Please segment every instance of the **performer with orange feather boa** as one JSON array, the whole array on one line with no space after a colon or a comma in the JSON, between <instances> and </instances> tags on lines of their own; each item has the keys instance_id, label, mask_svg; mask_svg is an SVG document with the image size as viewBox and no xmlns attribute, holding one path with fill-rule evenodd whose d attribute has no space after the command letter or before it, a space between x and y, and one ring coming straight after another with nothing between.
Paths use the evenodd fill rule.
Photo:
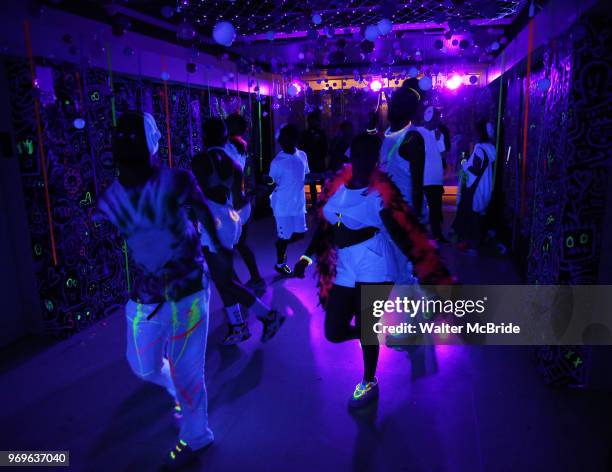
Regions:
<instances>
[{"instance_id":1,"label":"performer with orange feather boa","mask_svg":"<svg viewBox=\"0 0 612 472\"><path fill-rule=\"evenodd\" d=\"M377 169L380 147L379 138L363 133L355 138L351 146L351 164L344 167L326 187L326 195L321 207L320 223L308 248L296 265L294 271L296 276L303 277L306 267L312 263L312 257L316 258L318 278L319 298L326 311L325 335L332 342L341 342L361 338L360 289L365 284L389 284L403 279L409 265L396 265L398 248L411 262L415 276L424 284L452 284L453 280L440 258L433 243L428 239L426 231L406 203L398 189L387 175ZM375 376L380 345L362 345L364 371L363 380L358 384L348 404L352 408L364 407L379 396L378 382ZM357 317L355 326L350 325L353 317Z\"/></svg>"}]
</instances>

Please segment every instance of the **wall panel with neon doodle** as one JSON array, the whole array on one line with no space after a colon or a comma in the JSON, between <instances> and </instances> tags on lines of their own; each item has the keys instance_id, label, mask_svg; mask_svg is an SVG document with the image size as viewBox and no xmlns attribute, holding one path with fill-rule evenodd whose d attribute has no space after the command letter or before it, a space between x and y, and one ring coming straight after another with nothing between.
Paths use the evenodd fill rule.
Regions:
<instances>
[{"instance_id":1,"label":"wall panel with neon doodle","mask_svg":"<svg viewBox=\"0 0 612 472\"><path fill-rule=\"evenodd\" d=\"M97 198L116 176L111 147L113 120L113 99L116 114L129 108L143 109L153 114L162 133L158 157L160 164L189 168L191 155L201 149L201 121L211 113L221 116L238 110L248 117L251 108L245 96L212 90L210 104L207 90L180 84L157 82L113 75L112 90L107 71L96 68L83 68L72 64L41 61L37 63L38 89L33 93L29 66L25 60L6 60L9 79L13 124L22 177L40 299L43 310L45 333L63 336L71 334L110 314L124 303L130 278L130 259L120 236L107 223L92 222L92 212L96 206ZM34 93L40 101L40 120L47 174L48 193L45 188L38 143ZM51 241L49 214L52 221L54 245ZM58 261L54 265L53 250ZM169 117L166 121L166 100Z\"/></svg>"},{"instance_id":2,"label":"wall panel with neon doodle","mask_svg":"<svg viewBox=\"0 0 612 472\"><path fill-rule=\"evenodd\" d=\"M609 27L596 10L585 15L569 30L559 37L551 39L547 47L534 51L534 61L528 83L524 62L504 73L506 95L502 142L498 164L503 176L501 188L504 203L498 210L511 231L508 241L530 283L560 283L583 284L599 282L598 270L605 231L604 222L606 192L609 185L609 107L610 51L604 46L609 33ZM526 121L525 106L527 87L529 96L529 110ZM490 85L499 89L499 80ZM528 135L525 143L525 124Z\"/></svg>"}]
</instances>

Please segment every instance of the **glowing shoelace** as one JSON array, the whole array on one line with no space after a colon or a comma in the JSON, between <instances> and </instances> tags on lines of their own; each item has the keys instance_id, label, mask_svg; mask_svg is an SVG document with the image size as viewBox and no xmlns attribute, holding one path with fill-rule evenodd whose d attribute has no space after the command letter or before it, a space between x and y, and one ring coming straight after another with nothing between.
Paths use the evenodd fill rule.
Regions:
<instances>
[{"instance_id":1,"label":"glowing shoelace","mask_svg":"<svg viewBox=\"0 0 612 472\"><path fill-rule=\"evenodd\" d=\"M360 398L372 389L372 382L368 382L365 387L366 388L363 388L361 383L357 384L357 385L353 394L353 398L355 399L359 399Z\"/></svg>"},{"instance_id":2,"label":"glowing shoelace","mask_svg":"<svg viewBox=\"0 0 612 472\"><path fill-rule=\"evenodd\" d=\"M186 447L187 445L187 443L181 439L179 439L179 445L178 443L175 447L175 449L177 452L181 452L182 450L180 446ZM175 451L173 450L171 451L170 452L170 457L174 460L176 459L177 455Z\"/></svg>"}]
</instances>

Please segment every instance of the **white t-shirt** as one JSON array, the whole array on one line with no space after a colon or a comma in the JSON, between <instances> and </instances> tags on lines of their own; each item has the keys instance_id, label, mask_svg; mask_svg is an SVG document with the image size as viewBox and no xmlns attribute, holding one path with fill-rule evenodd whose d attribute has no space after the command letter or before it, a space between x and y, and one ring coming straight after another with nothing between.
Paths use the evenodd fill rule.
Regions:
<instances>
[{"instance_id":1,"label":"white t-shirt","mask_svg":"<svg viewBox=\"0 0 612 472\"><path fill-rule=\"evenodd\" d=\"M294 154L289 154L282 151L278 153L276 157L271 162L269 175L273 180L276 186L270 197L271 205L273 212L275 216L297 216L306 213L306 202L304 188L305 176L310 172L307 159L306 153L298 149Z\"/></svg>"},{"instance_id":2,"label":"white t-shirt","mask_svg":"<svg viewBox=\"0 0 612 472\"><path fill-rule=\"evenodd\" d=\"M436 140L436 132L423 127L416 128L424 139L425 147L425 157L424 178L423 185L443 185L443 169L441 152L445 151L444 139L442 134L440 132L440 137Z\"/></svg>"},{"instance_id":3,"label":"white t-shirt","mask_svg":"<svg viewBox=\"0 0 612 472\"><path fill-rule=\"evenodd\" d=\"M407 258L395 244L388 233L380 216L380 212L384 207L381 195L378 191L365 189L349 189L343 184L324 206L323 213L326 220L332 224L337 224L340 220L348 229L356 230L366 227L375 227L381 230L371 238L359 244L339 249L337 253L336 284L353 288L357 282L386 282L391 281L404 284L414 284L415 280L412 275L412 266Z\"/></svg>"},{"instance_id":4,"label":"white t-shirt","mask_svg":"<svg viewBox=\"0 0 612 472\"><path fill-rule=\"evenodd\" d=\"M375 227L381 229L373 237L354 245L338 249L337 254L336 277L334 283L341 286L353 287L359 282L381 283L395 280L395 270L392 258L393 253L391 240L386 231L380 215L383 204L380 194L376 191L370 191L366 188L358 189L350 189L343 185L334 194L324 206L323 213L326 220L332 224L337 224L340 220L348 229L356 230L367 227Z\"/></svg>"},{"instance_id":5,"label":"white t-shirt","mask_svg":"<svg viewBox=\"0 0 612 472\"><path fill-rule=\"evenodd\" d=\"M468 176L467 186L472 187L477 177L467 170L474 162L474 157L478 156L483 162L485 155L488 157L488 163L478 184L478 186L475 190L472 208L474 212L485 214L491 199L494 184L493 177L493 164L496 159L496 150L494 145L490 143L478 143L474 148L473 152L465 163L462 165Z\"/></svg>"},{"instance_id":6,"label":"white t-shirt","mask_svg":"<svg viewBox=\"0 0 612 472\"><path fill-rule=\"evenodd\" d=\"M325 205L323 209L323 213L326 220L332 224L337 224L339 220L348 228L352 230L357 230L366 227L370 227L383 228L383 223L379 214L383 207L382 199L380 195L377 191L370 191L366 188L358 189L349 189L343 184L332 196Z\"/></svg>"},{"instance_id":7,"label":"white t-shirt","mask_svg":"<svg viewBox=\"0 0 612 472\"><path fill-rule=\"evenodd\" d=\"M246 164L246 154L240 154L232 142L227 142L224 148L225 151L228 155L234 162L243 172Z\"/></svg>"}]
</instances>

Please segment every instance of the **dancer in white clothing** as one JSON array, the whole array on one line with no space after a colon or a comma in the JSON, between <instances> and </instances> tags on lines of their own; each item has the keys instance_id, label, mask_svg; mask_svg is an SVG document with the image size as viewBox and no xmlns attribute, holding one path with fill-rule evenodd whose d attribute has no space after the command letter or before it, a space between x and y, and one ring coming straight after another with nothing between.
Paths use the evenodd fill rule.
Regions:
<instances>
[{"instance_id":1,"label":"dancer in white clothing","mask_svg":"<svg viewBox=\"0 0 612 472\"><path fill-rule=\"evenodd\" d=\"M423 284L452 284L452 279L428 238L425 231L387 175L377 170L380 142L376 136L364 133L355 138L351 146L351 165L347 165L326 187L327 201L323 204L319 225L308 248L295 266L295 276L303 277L306 268L315 256L319 281L319 296L326 313L325 324L326 338L334 343L362 339L361 326L370 320L362 320L361 307L372 305L369 301L361 299L361 286L369 284L389 284L402 278L393 262L396 247L413 263L414 273ZM350 408L360 408L377 399L379 392L378 381L375 377L380 345L362 342L363 364L363 376L349 401ZM355 317L355 325L350 324Z\"/></svg>"},{"instance_id":2,"label":"dancer in white clothing","mask_svg":"<svg viewBox=\"0 0 612 472\"><path fill-rule=\"evenodd\" d=\"M270 182L274 187L270 199L272 209L276 223L278 238L276 242L277 260L274 269L282 275L289 277L292 273L290 268L286 263L286 252L289 244L303 238L307 230L306 221L306 202L304 188L306 175L310 173L306 153L296 148L299 135L296 125L288 124L281 128L278 139L281 150L272 161L269 174Z\"/></svg>"},{"instance_id":3,"label":"dancer in white clothing","mask_svg":"<svg viewBox=\"0 0 612 472\"><path fill-rule=\"evenodd\" d=\"M133 282L125 310L127 325L127 359L134 373L142 379L165 387L182 411L180 434L176 445L167 454L167 466L178 467L194 458L196 452L213 443L213 432L208 428L207 397L204 374L204 364L208 326L209 295L208 274L203 273L203 261L195 226L189 218L186 208L190 207L212 241L218 241L211 213L192 175L184 170L155 167L150 158L157 150L160 135L152 115L135 111L125 113L119 117L113 140L113 156L119 170L119 177L105 192L98 203L99 217L111 222L125 239L132 262L130 266Z\"/></svg>"},{"instance_id":4,"label":"dancer in white clothing","mask_svg":"<svg viewBox=\"0 0 612 472\"><path fill-rule=\"evenodd\" d=\"M425 146L425 164L423 182L423 188L427 201L429 212L429 219L431 231L433 238L442 243L448 242L442 233L442 199L444 191L443 183L444 167L442 153L446 150L443 135L439 129L440 117L440 111L430 106L425 110L424 126L419 128L419 131L423 137Z\"/></svg>"},{"instance_id":5,"label":"dancer in white clothing","mask_svg":"<svg viewBox=\"0 0 612 472\"><path fill-rule=\"evenodd\" d=\"M203 124L203 135L206 148L204 153L195 156L192 162L192 168L204 195L209 203L214 217L220 242L218 245L204 232L201 239L204 254L212 278L222 298L229 325L228 333L222 342L227 345L242 342L251 336L248 326L241 313L241 304L254 313L263 324L262 342L266 342L274 336L283 323L285 318L257 297L237 279L233 265L233 249L239 239L242 227L241 214L245 207L246 200L242 190L242 173L225 151L227 139L227 130L224 122L219 118L210 118Z\"/></svg>"},{"instance_id":6,"label":"dancer in white clothing","mask_svg":"<svg viewBox=\"0 0 612 472\"><path fill-rule=\"evenodd\" d=\"M425 152L424 141L417 128L413 123L421 98L420 92L404 83L401 87L394 92L389 103L389 110L388 115L390 126L386 131L380 154L380 164L381 170L385 171L400 191L406 202L420 218L421 217L423 202L423 177L425 161Z\"/></svg>"},{"instance_id":7,"label":"dancer in white clothing","mask_svg":"<svg viewBox=\"0 0 612 472\"><path fill-rule=\"evenodd\" d=\"M482 238L482 221L491 200L494 185L493 178L493 165L496 158L496 151L494 146L491 142L494 132L492 124L483 119L479 119L475 124L475 129L478 139L473 151L469 158L461 163L463 170L467 176L466 181L462 187L457 215L453 225L458 237L458 247L472 255L476 255Z\"/></svg>"},{"instance_id":8,"label":"dancer in white clothing","mask_svg":"<svg viewBox=\"0 0 612 472\"><path fill-rule=\"evenodd\" d=\"M247 194L252 193L252 188L254 186L249 184L253 178L252 162L247 165L248 155L248 151L247 142L244 137L247 131L247 121L243 116L237 113L233 113L227 116L226 121L229 136L225 149L229 156L241 170L243 174L242 189ZM250 278L244 285L255 291L259 297L265 292L266 286L265 282L261 276L258 267L255 255L247 243L248 226L252 210L250 201L247 201L245 207L241 213L242 228L240 237L236 245L236 249L245 262Z\"/></svg>"}]
</instances>

